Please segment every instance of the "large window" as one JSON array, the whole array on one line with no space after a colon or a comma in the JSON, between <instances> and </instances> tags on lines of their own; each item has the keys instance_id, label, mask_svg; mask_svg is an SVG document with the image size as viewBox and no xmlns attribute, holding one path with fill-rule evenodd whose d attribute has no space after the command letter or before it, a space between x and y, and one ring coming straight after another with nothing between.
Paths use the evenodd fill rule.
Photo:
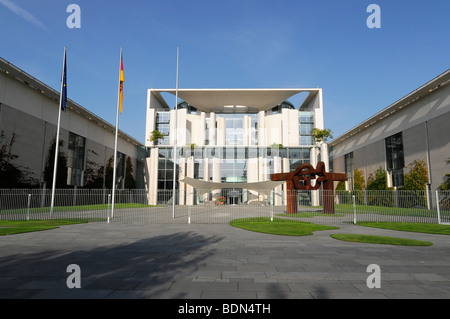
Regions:
<instances>
[{"instance_id":1,"label":"large window","mask_svg":"<svg viewBox=\"0 0 450 319\"><path fill-rule=\"evenodd\" d=\"M69 131L68 156L67 158L68 162L67 164L68 168L68 185L75 186L83 186L83 178L85 162L85 143L86 139L83 137Z\"/></svg>"},{"instance_id":2,"label":"large window","mask_svg":"<svg viewBox=\"0 0 450 319\"><path fill-rule=\"evenodd\" d=\"M347 178L350 190L353 190L354 173L353 156L353 152L344 155L345 164L344 162L345 168L345 173L347 176Z\"/></svg>"},{"instance_id":3,"label":"large window","mask_svg":"<svg viewBox=\"0 0 450 319\"><path fill-rule=\"evenodd\" d=\"M313 112L301 111L299 111L299 127L300 145L313 145L314 141L312 135L312 131L314 127L314 119Z\"/></svg>"},{"instance_id":4,"label":"large window","mask_svg":"<svg viewBox=\"0 0 450 319\"><path fill-rule=\"evenodd\" d=\"M404 182L403 167L404 169L404 160L403 143L402 134L401 132L385 139L386 152L387 170L391 173L393 186L403 186Z\"/></svg>"},{"instance_id":5,"label":"large window","mask_svg":"<svg viewBox=\"0 0 450 319\"><path fill-rule=\"evenodd\" d=\"M160 145L169 145L169 133L170 129L169 125L170 121L170 112L159 112L157 113L156 122L156 130L163 134L164 138L157 143Z\"/></svg>"}]
</instances>

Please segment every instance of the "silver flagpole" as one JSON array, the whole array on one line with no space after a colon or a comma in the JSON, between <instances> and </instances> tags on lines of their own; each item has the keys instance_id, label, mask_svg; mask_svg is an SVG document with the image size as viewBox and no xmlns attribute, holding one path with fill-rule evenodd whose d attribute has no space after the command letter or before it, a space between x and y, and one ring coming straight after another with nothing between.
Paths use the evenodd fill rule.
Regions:
<instances>
[{"instance_id":1,"label":"silver flagpole","mask_svg":"<svg viewBox=\"0 0 450 319\"><path fill-rule=\"evenodd\" d=\"M120 85L121 77L122 55L122 46L120 49L120 55L119 80L118 97L117 102L116 121L115 142L114 154L113 175L112 195L111 210L111 218L115 217L114 216L115 193L116 187L116 171L117 159L118 137L119 116L120 98Z\"/></svg>"},{"instance_id":2,"label":"silver flagpole","mask_svg":"<svg viewBox=\"0 0 450 319\"><path fill-rule=\"evenodd\" d=\"M55 191L56 185L57 167L59 148L59 141L60 131L61 115L63 98L64 80L65 71L66 55L66 47L64 47L63 69L62 73L61 84L60 98L59 107L58 119L57 130L55 150L54 169L53 175L52 192L51 201L50 216L51 218L53 213L54 207Z\"/></svg>"},{"instance_id":3,"label":"silver flagpole","mask_svg":"<svg viewBox=\"0 0 450 319\"><path fill-rule=\"evenodd\" d=\"M175 126L174 124L175 132L173 162L173 203L172 214L174 219L175 217L175 205L176 197L175 193L176 189L176 170L177 148L177 133L178 135L177 128L177 114L178 94L178 90L179 68L179 47L177 47L177 63L176 84L176 90L175 111Z\"/></svg>"}]
</instances>

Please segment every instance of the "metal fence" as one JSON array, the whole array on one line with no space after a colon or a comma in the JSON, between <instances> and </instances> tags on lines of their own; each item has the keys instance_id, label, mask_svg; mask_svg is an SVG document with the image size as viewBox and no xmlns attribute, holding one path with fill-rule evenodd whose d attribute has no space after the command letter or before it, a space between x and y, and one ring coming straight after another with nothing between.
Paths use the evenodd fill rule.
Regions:
<instances>
[{"instance_id":1,"label":"metal fence","mask_svg":"<svg viewBox=\"0 0 450 319\"><path fill-rule=\"evenodd\" d=\"M297 204L297 214L287 214L287 202L288 194L284 192L259 193L245 190L209 191L196 190L172 195L172 191L160 191L152 194L145 190L116 190L113 208L110 190L63 189L55 192L54 209L50 209L51 197L51 190L43 189L20 189L12 190L0 189L0 220L83 219L97 221L137 223L211 223L228 223L232 220L243 218L259 218L273 221L290 220L325 224L356 223L364 221L380 222L384 221L446 224L450 222L450 191L352 191L337 191L333 193L318 191L297 191L293 194ZM323 205L325 201L333 202L334 213L324 213Z\"/></svg>"}]
</instances>

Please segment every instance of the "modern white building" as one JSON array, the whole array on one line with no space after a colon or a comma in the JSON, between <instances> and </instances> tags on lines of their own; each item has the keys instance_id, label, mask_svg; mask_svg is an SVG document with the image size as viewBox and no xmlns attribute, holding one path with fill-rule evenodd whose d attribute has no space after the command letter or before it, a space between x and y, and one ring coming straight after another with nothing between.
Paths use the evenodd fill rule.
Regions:
<instances>
[{"instance_id":1,"label":"modern white building","mask_svg":"<svg viewBox=\"0 0 450 319\"><path fill-rule=\"evenodd\" d=\"M228 204L250 204L255 201L273 201L277 204L282 204L285 200L283 193L284 183L269 181L272 173L291 172L301 164L307 162L315 165L319 161L324 161L328 167L327 145L317 145L310 134L313 128L324 129L322 89L178 89L179 100L176 109L169 107L175 103L176 89L149 89L147 102L146 145L149 149L146 180L150 204L171 200L175 181L176 203L190 205L208 201L215 201L219 197L223 197ZM157 145L153 145L149 138L155 129L165 136Z\"/></svg>"},{"instance_id":2,"label":"modern white building","mask_svg":"<svg viewBox=\"0 0 450 319\"><path fill-rule=\"evenodd\" d=\"M427 164L429 185L427 190L435 190L443 183L445 175L449 173L450 167L447 163L450 157L450 69L441 74L382 110L329 143L333 167L335 172L345 172L348 177L347 189L353 189L353 176L355 168L362 171L366 181L370 174L381 168L387 172L388 187L399 187L404 186L404 176L408 171L408 165L415 161L423 161Z\"/></svg>"}]
</instances>

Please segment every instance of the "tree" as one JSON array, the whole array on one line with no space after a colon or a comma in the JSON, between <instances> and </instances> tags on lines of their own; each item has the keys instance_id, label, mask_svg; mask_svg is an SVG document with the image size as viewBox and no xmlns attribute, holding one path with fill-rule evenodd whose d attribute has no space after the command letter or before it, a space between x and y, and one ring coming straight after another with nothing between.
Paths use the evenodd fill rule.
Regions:
<instances>
[{"instance_id":1,"label":"tree","mask_svg":"<svg viewBox=\"0 0 450 319\"><path fill-rule=\"evenodd\" d=\"M444 181L439 187L440 190L450 190L450 173L449 173L444 176ZM449 163L450 165L450 158L446 161L448 165Z\"/></svg>"},{"instance_id":2,"label":"tree","mask_svg":"<svg viewBox=\"0 0 450 319\"><path fill-rule=\"evenodd\" d=\"M67 181L68 173L67 162L67 158L65 154L59 151L58 155L56 183L56 188L67 188ZM56 142L56 136L53 140L51 145L49 149L46 163L44 173L44 179L46 183L46 187L50 188L53 184L53 178L55 158ZM59 146L63 146L64 142L62 139L59 143Z\"/></svg>"},{"instance_id":3,"label":"tree","mask_svg":"<svg viewBox=\"0 0 450 319\"><path fill-rule=\"evenodd\" d=\"M387 184L387 176L386 171L382 168L381 167L374 172L376 173L371 173L368 178L367 185L367 189L370 190L386 190L388 189Z\"/></svg>"},{"instance_id":4,"label":"tree","mask_svg":"<svg viewBox=\"0 0 450 319\"><path fill-rule=\"evenodd\" d=\"M428 182L428 170L426 167L426 163L422 160L415 160L407 166L411 169L404 177L404 185L403 189L408 190L426 190L426 186Z\"/></svg>"},{"instance_id":5,"label":"tree","mask_svg":"<svg viewBox=\"0 0 450 319\"><path fill-rule=\"evenodd\" d=\"M152 141L153 146L155 146L160 142L158 141L164 139L164 135L159 131L157 130L153 130L150 135L149 139L148 139L151 143Z\"/></svg>"},{"instance_id":6,"label":"tree","mask_svg":"<svg viewBox=\"0 0 450 319\"><path fill-rule=\"evenodd\" d=\"M330 139L333 138L333 137L331 129L322 129L314 128L311 133L316 143L325 142L327 142L329 138Z\"/></svg>"},{"instance_id":7,"label":"tree","mask_svg":"<svg viewBox=\"0 0 450 319\"><path fill-rule=\"evenodd\" d=\"M19 157L17 154L13 154L12 149L16 139L16 135L14 132L8 143L6 135L2 130L0 136L0 188L12 188L33 187L37 187L39 183L38 183L37 179L33 178L33 173L29 171L28 167L21 167L13 162Z\"/></svg>"},{"instance_id":8,"label":"tree","mask_svg":"<svg viewBox=\"0 0 450 319\"><path fill-rule=\"evenodd\" d=\"M365 180L364 175L362 170L355 169L354 172L354 186L353 184L354 190L364 190L365 188Z\"/></svg>"},{"instance_id":9,"label":"tree","mask_svg":"<svg viewBox=\"0 0 450 319\"><path fill-rule=\"evenodd\" d=\"M86 165L84 173L84 187L92 189L99 189L103 188L104 172L104 166L99 164L95 161L91 159L91 156L99 157L99 154L94 151L95 150L88 149L87 152Z\"/></svg>"},{"instance_id":10,"label":"tree","mask_svg":"<svg viewBox=\"0 0 450 319\"><path fill-rule=\"evenodd\" d=\"M125 185L125 189L135 189L136 187L135 178L134 180L133 173L133 166L132 161L130 157L127 157L126 164L126 168Z\"/></svg>"}]
</instances>

